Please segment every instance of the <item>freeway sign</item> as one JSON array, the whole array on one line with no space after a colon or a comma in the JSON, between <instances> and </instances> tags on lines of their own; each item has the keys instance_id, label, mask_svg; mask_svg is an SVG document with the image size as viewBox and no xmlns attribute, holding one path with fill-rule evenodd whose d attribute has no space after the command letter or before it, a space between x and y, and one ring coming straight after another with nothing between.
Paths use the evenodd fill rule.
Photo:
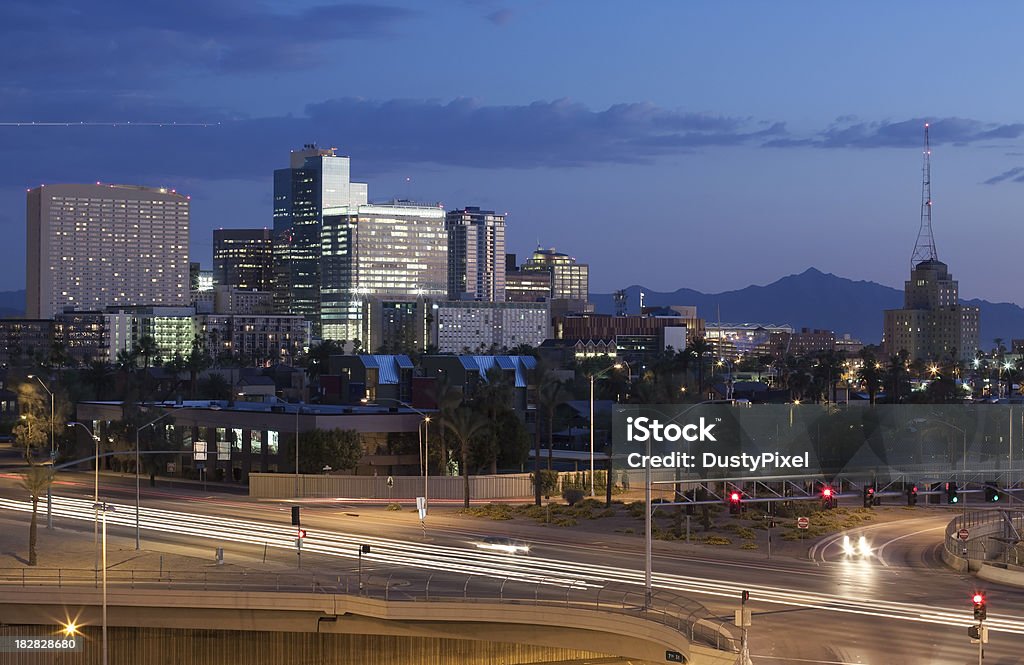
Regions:
<instances>
[{"instance_id":1,"label":"freeway sign","mask_svg":"<svg viewBox=\"0 0 1024 665\"><path fill-rule=\"evenodd\" d=\"M808 517L798 517L796 524L799 529L808 529L810 522Z\"/></svg>"},{"instance_id":2,"label":"freeway sign","mask_svg":"<svg viewBox=\"0 0 1024 665\"><path fill-rule=\"evenodd\" d=\"M958 532L957 535L960 540L967 540L969 537L969 530L965 528L961 528Z\"/></svg>"}]
</instances>

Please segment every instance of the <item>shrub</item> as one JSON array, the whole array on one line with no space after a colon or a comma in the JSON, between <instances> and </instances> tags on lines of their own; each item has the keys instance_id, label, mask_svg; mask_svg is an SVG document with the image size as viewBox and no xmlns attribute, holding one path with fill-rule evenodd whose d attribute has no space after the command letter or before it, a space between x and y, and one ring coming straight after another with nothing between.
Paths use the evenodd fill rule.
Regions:
<instances>
[{"instance_id":1,"label":"shrub","mask_svg":"<svg viewBox=\"0 0 1024 665\"><path fill-rule=\"evenodd\" d=\"M393 502L388 504L387 503L386 510L391 511L402 511L402 507L399 503L395 503Z\"/></svg>"},{"instance_id":2,"label":"shrub","mask_svg":"<svg viewBox=\"0 0 1024 665\"><path fill-rule=\"evenodd\" d=\"M540 484L541 494L547 498L549 498L556 491L558 484L558 476L557 472L544 469L545 470L540 470ZM535 481L534 475L531 473L531 481Z\"/></svg>"},{"instance_id":3,"label":"shrub","mask_svg":"<svg viewBox=\"0 0 1024 665\"><path fill-rule=\"evenodd\" d=\"M713 535L705 538L705 543L711 545L723 546L732 544L732 540L730 538L722 536Z\"/></svg>"},{"instance_id":4,"label":"shrub","mask_svg":"<svg viewBox=\"0 0 1024 665\"><path fill-rule=\"evenodd\" d=\"M574 506L584 500L584 492L580 489L569 487L562 490L562 497L570 506Z\"/></svg>"}]
</instances>

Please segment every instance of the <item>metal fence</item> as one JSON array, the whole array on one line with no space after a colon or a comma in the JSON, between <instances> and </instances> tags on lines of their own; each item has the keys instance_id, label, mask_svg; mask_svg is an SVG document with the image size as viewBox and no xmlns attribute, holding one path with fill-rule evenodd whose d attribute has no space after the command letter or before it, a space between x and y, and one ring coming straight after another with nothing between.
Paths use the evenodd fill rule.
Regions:
<instances>
[{"instance_id":1,"label":"metal fence","mask_svg":"<svg viewBox=\"0 0 1024 665\"><path fill-rule=\"evenodd\" d=\"M957 517L946 527L944 545L948 553L961 558L974 561L1020 565L1024 562L1024 550L1014 542L1024 531L1024 511L1014 510L988 510L986 511L971 511ZM966 528L969 537L965 540L959 539L959 532Z\"/></svg>"},{"instance_id":2,"label":"metal fence","mask_svg":"<svg viewBox=\"0 0 1024 665\"><path fill-rule=\"evenodd\" d=\"M297 592L365 597L392 602L478 602L555 607L629 615L670 627L694 643L729 652L739 652L739 640L733 636L729 623L711 614L701 603L671 591L655 590L647 603L644 587L620 583L567 583L562 579L524 579L442 573L397 572L374 570L362 573L326 574L313 572L251 573L222 570L210 571L107 570L107 588L151 590L165 589L220 592ZM94 569L0 568L0 587L52 587L72 589L99 588L99 575Z\"/></svg>"}]
</instances>

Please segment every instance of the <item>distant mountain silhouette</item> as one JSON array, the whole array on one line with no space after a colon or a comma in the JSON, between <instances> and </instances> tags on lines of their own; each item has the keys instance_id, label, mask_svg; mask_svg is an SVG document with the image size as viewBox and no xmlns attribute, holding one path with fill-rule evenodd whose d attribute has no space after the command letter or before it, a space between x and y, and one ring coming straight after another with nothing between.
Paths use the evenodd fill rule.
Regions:
<instances>
[{"instance_id":1,"label":"distant mountain silhouette","mask_svg":"<svg viewBox=\"0 0 1024 665\"><path fill-rule=\"evenodd\" d=\"M26 295L25 289L15 291L0 291L0 317L9 318L23 317L25 311Z\"/></svg>"},{"instance_id":2,"label":"distant mountain silhouette","mask_svg":"<svg viewBox=\"0 0 1024 665\"><path fill-rule=\"evenodd\" d=\"M742 289L708 295L691 289L682 289L669 293L657 292L635 285L626 289L630 314L639 312L639 291L645 291L645 306L696 305L699 316L710 322L720 321L731 323L747 322L788 324L797 329L804 327L833 330L838 334L848 333L866 343L880 343L882 335L883 310L903 307L903 291L869 281L855 281L811 268L799 274L790 275L764 286L752 285ZM996 336L1003 339L1008 347L1010 339L1024 337L1024 308L1011 303L993 303L982 300L961 301L981 308L981 346L987 350ZM599 313L614 313L613 294L591 294L591 299Z\"/></svg>"}]
</instances>

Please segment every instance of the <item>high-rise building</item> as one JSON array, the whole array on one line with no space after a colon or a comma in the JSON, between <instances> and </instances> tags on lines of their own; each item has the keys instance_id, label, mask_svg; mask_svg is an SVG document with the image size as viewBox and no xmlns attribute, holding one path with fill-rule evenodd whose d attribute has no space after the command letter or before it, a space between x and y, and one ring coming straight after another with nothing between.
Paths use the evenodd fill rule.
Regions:
<instances>
[{"instance_id":1,"label":"high-rise building","mask_svg":"<svg viewBox=\"0 0 1024 665\"><path fill-rule=\"evenodd\" d=\"M589 264L578 263L576 259L566 254L557 252L554 248L546 249L538 248L522 266L522 271L547 271L551 276L550 298L587 302L589 296Z\"/></svg>"},{"instance_id":2,"label":"high-rise building","mask_svg":"<svg viewBox=\"0 0 1024 665\"><path fill-rule=\"evenodd\" d=\"M274 262L274 294L275 308L278 312L302 315L313 324L315 336L319 334L321 233L324 209L360 205L367 203L367 187L365 183L353 183L350 179L350 161L348 157L338 156L335 148L321 149L314 144L306 144L303 149L291 153L289 168L276 170L274 174L273 248Z\"/></svg>"},{"instance_id":3,"label":"high-rise building","mask_svg":"<svg viewBox=\"0 0 1024 665\"><path fill-rule=\"evenodd\" d=\"M390 300L416 300L419 296L441 298L447 296L447 239L444 210L439 206L426 206L398 202L391 204L379 204L325 208L322 229L322 246L320 302L321 334L323 339L353 341L361 335L364 301L371 297L385 297Z\"/></svg>"},{"instance_id":4,"label":"high-rise building","mask_svg":"<svg viewBox=\"0 0 1024 665\"><path fill-rule=\"evenodd\" d=\"M272 283L273 261L273 250L270 229L218 229L213 232L213 281L215 286L228 286L243 290L270 291Z\"/></svg>"},{"instance_id":5,"label":"high-rise building","mask_svg":"<svg viewBox=\"0 0 1024 665\"><path fill-rule=\"evenodd\" d=\"M49 184L29 190L27 196L27 272L26 315L31 318L50 318L68 308L92 310L112 306L143 305L183 306L189 303L189 197L167 189L128 185L97 184Z\"/></svg>"},{"instance_id":6,"label":"high-rise building","mask_svg":"<svg viewBox=\"0 0 1024 665\"><path fill-rule=\"evenodd\" d=\"M961 305L958 298L958 282L952 278L945 263L931 259L918 263L911 272L911 278L905 282L905 303L902 309L885 311L883 345L887 356L906 350L911 360L969 360L974 358L979 342L979 329L980 311L978 307Z\"/></svg>"},{"instance_id":7,"label":"high-rise building","mask_svg":"<svg viewBox=\"0 0 1024 665\"><path fill-rule=\"evenodd\" d=\"M470 300L490 302L503 302L505 298L505 216L475 207L467 207L462 209L447 211L445 223L448 236L448 299L453 300Z\"/></svg>"},{"instance_id":8,"label":"high-rise building","mask_svg":"<svg viewBox=\"0 0 1024 665\"><path fill-rule=\"evenodd\" d=\"M933 202L931 196L929 126L926 122L924 131L923 170L920 223L918 235L911 261L911 279L905 282L904 309L886 310L884 314L883 348L888 356L905 350L912 360L969 360L974 358L979 342L980 310L976 307L960 305L958 295L958 284L949 273L947 265L939 260L932 225Z\"/></svg>"}]
</instances>

